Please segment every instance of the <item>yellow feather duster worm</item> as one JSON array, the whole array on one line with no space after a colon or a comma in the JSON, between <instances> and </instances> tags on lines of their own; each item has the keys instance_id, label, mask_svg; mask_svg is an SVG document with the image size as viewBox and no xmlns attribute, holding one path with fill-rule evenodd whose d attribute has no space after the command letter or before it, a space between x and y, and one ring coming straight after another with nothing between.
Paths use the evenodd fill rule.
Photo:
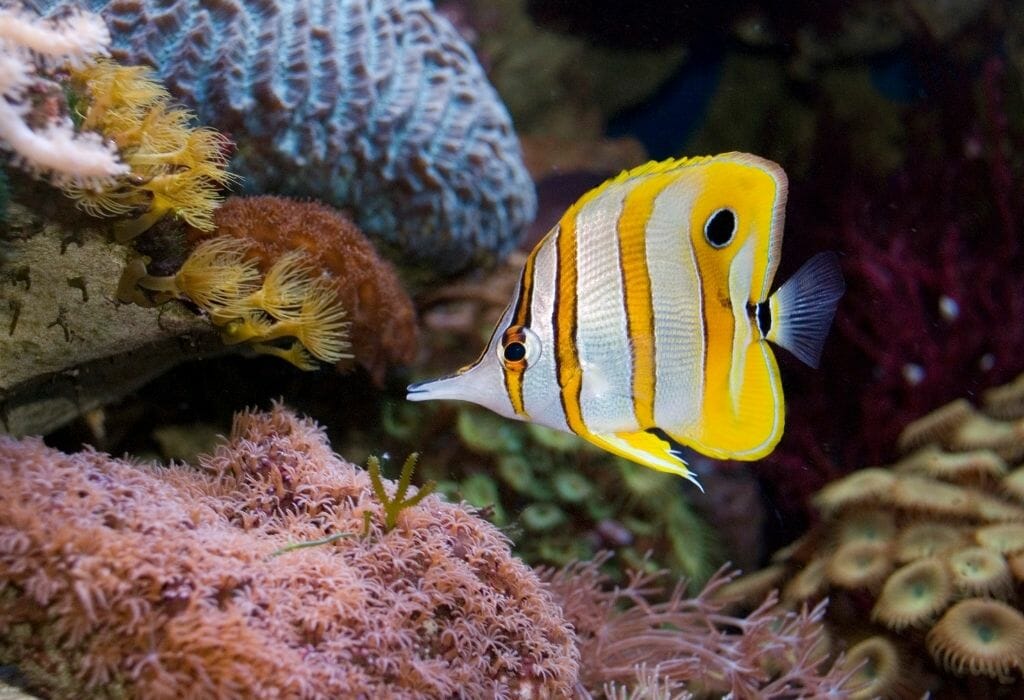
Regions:
<instances>
[{"instance_id":1,"label":"yellow feather duster worm","mask_svg":"<svg viewBox=\"0 0 1024 700\"><path fill-rule=\"evenodd\" d=\"M212 213L220 201L220 188L230 184L234 177L226 171L229 140L213 129L192 127L193 115L187 109L172 105L167 91L150 77L150 69L143 67L124 67L107 60L101 60L72 71L72 80L82 98L77 110L84 128L97 131L113 142L130 172L110 185L97 189L70 186L64 189L86 211L99 217L141 212L134 218L115 227L118 240L125 242L140 234L168 214L173 214L199 230L213 229Z\"/></svg>"},{"instance_id":2,"label":"yellow feather duster worm","mask_svg":"<svg viewBox=\"0 0 1024 700\"><path fill-rule=\"evenodd\" d=\"M158 304L172 298L187 299L207 313L212 323L221 327L223 340L229 344L253 341L258 352L278 356L302 369L311 370L319 367L313 358L332 363L348 356L348 325L345 309L304 252L296 251L279 259L262 275L255 260L249 253L249 245L240 239L218 237L198 243L176 274L168 276L148 275L139 258L130 265L120 285L124 301L139 301L134 292L135 286L156 293L154 300ZM295 338L290 347L282 348L268 343L283 338Z\"/></svg>"}]
</instances>

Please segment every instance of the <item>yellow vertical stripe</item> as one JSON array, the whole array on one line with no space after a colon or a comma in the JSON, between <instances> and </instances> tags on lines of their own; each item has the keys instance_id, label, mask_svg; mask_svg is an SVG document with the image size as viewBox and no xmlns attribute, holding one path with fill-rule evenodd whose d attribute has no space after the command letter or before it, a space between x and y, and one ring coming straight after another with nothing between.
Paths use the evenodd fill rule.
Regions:
<instances>
[{"instance_id":1,"label":"yellow vertical stripe","mask_svg":"<svg viewBox=\"0 0 1024 700\"><path fill-rule=\"evenodd\" d=\"M655 198L671 180L664 178L650 178L640 182L626 197L617 226L620 245L620 265L627 322L633 358L632 393L635 415L640 429L656 426L654 413L656 384L656 343L651 282L647 261L646 241L647 225L654 207Z\"/></svg>"},{"instance_id":2,"label":"yellow vertical stripe","mask_svg":"<svg viewBox=\"0 0 1024 700\"><path fill-rule=\"evenodd\" d=\"M583 421L580 403L582 380L576 344L577 317L576 216L585 197L568 211L561 221L556 244L555 293L552 323L556 336L556 374L560 388L560 399L567 426L575 433L585 435L589 433Z\"/></svg>"},{"instance_id":3,"label":"yellow vertical stripe","mask_svg":"<svg viewBox=\"0 0 1024 700\"><path fill-rule=\"evenodd\" d=\"M772 272L773 214L778 180L758 164L737 159L709 164L706 169L707 184L694 204L689 224L699 271L706 342L704 364L705 380L699 421L687 430L683 440L710 457L752 459L768 453L780 437L783 408L777 368L770 349L754 336L748 305L760 302L761 291L771 283L763 278ZM703 227L711 213L724 205L730 206L737 215L737 230L734 238L725 248L715 249L704 240Z\"/></svg>"}]
</instances>

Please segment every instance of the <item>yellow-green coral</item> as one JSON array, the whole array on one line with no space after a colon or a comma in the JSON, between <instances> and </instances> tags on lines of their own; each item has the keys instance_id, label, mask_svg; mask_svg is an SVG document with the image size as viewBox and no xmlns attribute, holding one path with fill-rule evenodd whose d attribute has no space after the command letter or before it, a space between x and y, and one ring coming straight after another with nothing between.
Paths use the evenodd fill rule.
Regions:
<instances>
[{"instance_id":1,"label":"yellow-green coral","mask_svg":"<svg viewBox=\"0 0 1024 700\"><path fill-rule=\"evenodd\" d=\"M224 342L230 344L252 341L257 352L278 356L302 369L313 369L317 367L311 356L333 363L346 356L348 323L334 290L325 282L301 251L281 257L262 277L255 261L247 256L248 245L236 238L212 238L198 244L175 275L163 277L147 274L141 258L130 263L119 289L119 297L124 301L147 302L137 293L136 286L154 293L156 304L173 298L188 299L207 313L211 322L221 327ZM296 338L290 347L282 348L268 343L286 337Z\"/></svg>"},{"instance_id":2,"label":"yellow-green coral","mask_svg":"<svg viewBox=\"0 0 1024 700\"><path fill-rule=\"evenodd\" d=\"M563 565L571 561L592 558L600 548L614 548L619 568L665 569L700 586L723 560L714 533L689 504L685 491L676 488L672 476L646 469L588 446L577 437L559 434L546 428L503 420L491 413L470 405L448 409L420 403L385 404L380 425L387 435L381 438L392 452L415 446L431 445L420 470L438 481L438 490L454 501L463 500L486 511L488 519L507 530L519 556L531 564ZM460 439L453 447L452 434ZM457 458L450 456L458 448Z\"/></svg>"},{"instance_id":3,"label":"yellow-green coral","mask_svg":"<svg viewBox=\"0 0 1024 700\"><path fill-rule=\"evenodd\" d=\"M228 139L213 129L192 127L193 115L189 110L171 104L167 91L150 77L150 69L138 66L124 67L107 60L101 60L72 71L72 79L81 96L77 109L83 128L97 131L115 143L122 160L131 168L128 175L118 178L112 186L94 190L71 186L64 189L83 209L96 216L120 215L141 211L137 218L116 225L116 235L122 242L131 240L168 214L173 214L200 230L213 230L212 212L219 203L219 188L230 184L234 176L227 172Z\"/></svg>"},{"instance_id":4,"label":"yellow-green coral","mask_svg":"<svg viewBox=\"0 0 1024 700\"><path fill-rule=\"evenodd\" d=\"M345 320L345 312L338 303L334 290L323 280L306 276L295 289L302 292L295 306L282 309L275 304L259 298L238 300L237 309L249 304L251 311L227 323L224 329L224 339L228 344L253 340L263 342L285 337L295 337L313 355L325 361L335 362L346 355L347 344L342 341L348 326ZM269 272L263 288L271 284Z\"/></svg>"},{"instance_id":5,"label":"yellow-green coral","mask_svg":"<svg viewBox=\"0 0 1024 700\"><path fill-rule=\"evenodd\" d=\"M228 239L212 239L197 246L174 275L166 277L146 275L140 277L136 282L139 286L170 298L187 298L214 317L235 306L239 300L247 297L259 288L259 272L254 262L245 258L245 248L236 241Z\"/></svg>"}]
</instances>

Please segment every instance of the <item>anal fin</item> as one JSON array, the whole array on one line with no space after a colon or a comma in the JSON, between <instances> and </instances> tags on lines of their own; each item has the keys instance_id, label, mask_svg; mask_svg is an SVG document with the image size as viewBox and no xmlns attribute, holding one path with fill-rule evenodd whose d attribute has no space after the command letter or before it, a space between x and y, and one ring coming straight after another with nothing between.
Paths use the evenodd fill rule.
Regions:
<instances>
[{"instance_id":1,"label":"anal fin","mask_svg":"<svg viewBox=\"0 0 1024 700\"><path fill-rule=\"evenodd\" d=\"M630 432L606 433L592 433L585 436L589 441L607 451L653 469L678 475L688 479L703 491L693 472L688 469L687 465L673 443L662 431L655 429Z\"/></svg>"}]
</instances>

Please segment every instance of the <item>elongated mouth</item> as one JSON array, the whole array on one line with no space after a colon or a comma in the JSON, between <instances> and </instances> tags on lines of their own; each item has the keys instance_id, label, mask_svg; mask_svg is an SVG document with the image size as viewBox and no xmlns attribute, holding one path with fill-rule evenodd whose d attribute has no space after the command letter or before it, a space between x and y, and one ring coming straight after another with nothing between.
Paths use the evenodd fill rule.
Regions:
<instances>
[{"instance_id":1,"label":"elongated mouth","mask_svg":"<svg viewBox=\"0 0 1024 700\"><path fill-rule=\"evenodd\" d=\"M408 385L407 390L408 394L423 393L427 392L426 386L435 380L428 380L424 381L418 382Z\"/></svg>"},{"instance_id":2,"label":"elongated mouth","mask_svg":"<svg viewBox=\"0 0 1024 700\"><path fill-rule=\"evenodd\" d=\"M481 380L486 382L486 378L474 371L479 366L470 366L461 369L450 375L430 380L413 383L407 387L407 400L414 401L423 401L440 399L471 400L487 387L480 385Z\"/></svg>"},{"instance_id":3,"label":"elongated mouth","mask_svg":"<svg viewBox=\"0 0 1024 700\"><path fill-rule=\"evenodd\" d=\"M458 391L459 384L452 381L460 376L456 374L449 376L410 384L407 388L407 400L414 401L423 401L447 398L461 398L461 391Z\"/></svg>"}]
</instances>

